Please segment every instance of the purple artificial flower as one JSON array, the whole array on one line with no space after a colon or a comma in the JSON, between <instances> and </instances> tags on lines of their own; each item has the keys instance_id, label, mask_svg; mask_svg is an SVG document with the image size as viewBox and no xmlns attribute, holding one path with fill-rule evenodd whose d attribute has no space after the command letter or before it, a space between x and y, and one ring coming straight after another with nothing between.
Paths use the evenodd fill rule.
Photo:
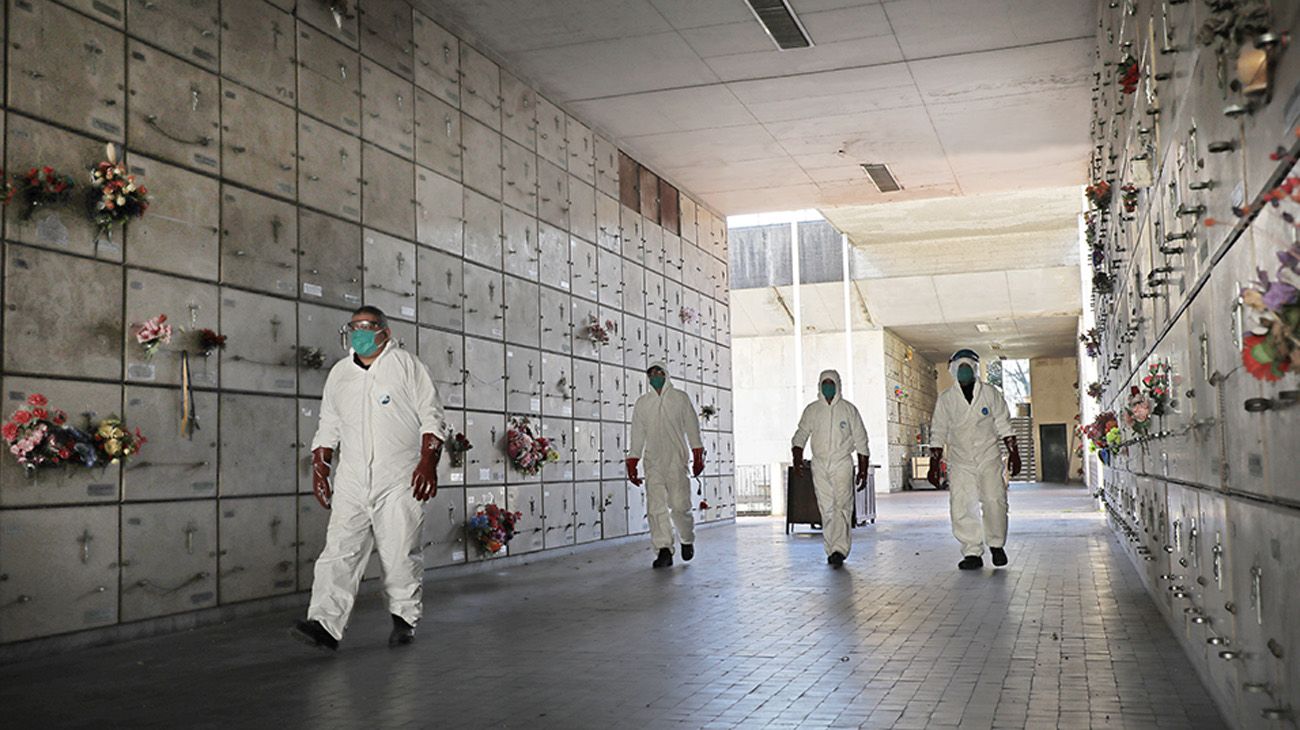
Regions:
<instances>
[{"instance_id":1,"label":"purple artificial flower","mask_svg":"<svg viewBox=\"0 0 1300 730\"><path fill-rule=\"evenodd\" d=\"M1300 243L1295 243L1288 249L1276 253L1283 268L1292 271L1293 273L1300 274Z\"/></svg>"},{"instance_id":2,"label":"purple artificial flower","mask_svg":"<svg viewBox=\"0 0 1300 730\"><path fill-rule=\"evenodd\" d=\"M1267 273L1263 269L1258 269L1260 287L1263 291L1262 300L1264 306L1273 311L1279 311L1286 306L1294 303L1300 293L1295 287L1281 280L1270 281Z\"/></svg>"}]
</instances>

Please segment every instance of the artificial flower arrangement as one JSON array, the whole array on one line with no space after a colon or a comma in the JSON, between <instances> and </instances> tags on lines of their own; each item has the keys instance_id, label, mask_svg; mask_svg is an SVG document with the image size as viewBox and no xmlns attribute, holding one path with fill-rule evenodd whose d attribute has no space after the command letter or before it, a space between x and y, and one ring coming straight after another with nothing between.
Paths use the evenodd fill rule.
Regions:
<instances>
[{"instance_id":1,"label":"artificial flower arrangement","mask_svg":"<svg viewBox=\"0 0 1300 730\"><path fill-rule=\"evenodd\" d=\"M44 394L33 393L27 400L0 428L10 452L30 477L39 469L75 464L89 468L121 462L136 454L147 441L138 429L129 430L120 417L110 416L93 425L87 415L87 429L78 428L67 423L67 414L62 410L50 407Z\"/></svg>"},{"instance_id":2,"label":"artificial flower arrangement","mask_svg":"<svg viewBox=\"0 0 1300 730\"><path fill-rule=\"evenodd\" d=\"M1109 457L1113 449L1118 449L1122 442L1122 437L1116 416L1113 411L1105 411L1098 414L1091 423L1081 428L1079 433L1089 442L1089 451L1098 454L1103 462L1109 464Z\"/></svg>"},{"instance_id":3,"label":"artificial flower arrangement","mask_svg":"<svg viewBox=\"0 0 1300 730\"><path fill-rule=\"evenodd\" d=\"M1104 388L1101 382L1094 381L1087 386L1087 395L1095 400L1099 402L1103 396L1104 392Z\"/></svg>"},{"instance_id":4,"label":"artificial flower arrangement","mask_svg":"<svg viewBox=\"0 0 1300 730\"><path fill-rule=\"evenodd\" d=\"M553 448L549 439L535 434L531 421L528 417L517 416L510 419L507 435L507 453L514 468L521 473L530 476L538 474L545 464L558 461L560 457L559 453Z\"/></svg>"},{"instance_id":5,"label":"artificial flower arrangement","mask_svg":"<svg viewBox=\"0 0 1300 730\"><path fill-rule=\"evenodd\" d=\"M489 503L468 520L467 529L471 539L484 554L497 554L517 533L516 526L522 518L522 512L503 510L495 504Z\"/></svg>"},{"instance_id":6,"label":"artificial flower arrangement","mask_svg":"<svg viewBox=\"0 0 1300 730\"><path fill-rule=\"evenodd\" d=\"M694 309L689 307L684 306L679 309L679 319L684 324L693 323L698 316L698 312Z\"/></svg>"},{"instance_id":7,"label":"artificial flower arrangement","mask_svg":"<svg viewBox=\"0 0 1300 730\"><path fill-rule=\"evenodd\" d=\"M202 328L195 331L192 336L194 341L193 345L196 352L204 357L208 357L220 350L225 348L227 340L227 336L220 334L209 328Z\"/></svg>"},{"instance_id":8,"label":"artificial flower arrangement","mask_svg":"<svg viewBox=\"0 0 1300 730\"><path fill-rule=\"evenodd\" d=\"M717 409L715 405L711 404L705 404L701 407L700 416L703 420L708 421L717 415Z\"/></svg>"},{"instance_id":9,"label":"artificial flower arrangement","mask_svg":"<svg viewBox=\"0 0 1300 730\"><path fill-rule=\"evenodd\" d=\"M1111 294L1114 290L1114 281L1110 274L1099 270L1094 272L1092 280L1092 286L1095 293L1102 294Z\"/></svg>"},{"instance_id":10,"label":"artificial flower arrangement","mask_svg":"<svg viewBox=\"0 0 1300 730\"><path fill-rule=\"evenodd\" d=\"M1143 388L1143 394L1152 405L1152 415L1165 416L1176 404L1172 387L1175 378L1169 364L1161 362L1155 362L1149 365L1147 374L1142 378Z\"/></svg>"},{"instance_id":11,"label":"artificial flower arrangement","mask_svg":"<svg viewBox=\"0 0 1300 730\"><path fill-rule=\"evenodd\" d=\"M1123 417L1124 425L1131 429L1139 436L1145 436L1149 434L1154 407L1150 399L1136 386L1131 386L1128 400L1124 407Z\"/></svg>"},{"instance_id":12,"label":"artificial flower arrangement","mask_svg":"<svg viewBox=\"0 0 1300 730\"><path fill-rule=\"evenodd\" d=\"M606 320L602 323L596 315L589 315L588 320L583 330L586 337L592 342L598 345L608 344L611 340L613 335L617 332L617 324L611 320Z\"/></svg>"},{"instance_id":13,"label":"artificial flower arrangement","mask_svg":"<svg viewBox=\"0 0 1300 730\"><path fill-rule=\"evenodd\" d=\"M1121 61L1117 64L1120 72L1118 80L1122 93L1126 94L1132 94L1136 92L1140 76L1140 69L1139 64L1136 58L1129 54L1125 54Z\"/></svg>"},{"instance_id":14,"label":"artificial flower arrangement","mask_svg":"<svg viewBox=\"0 0 1300 730\"><path fill-rule=\"evenodd\" d=\"M445 447L448 453L450 466L454 468L461 468L464 464L465 453L473 448L472 444L464 433L460 432L456 432L451 438L447 440Z\"/></svg>"},{"instance_id":15,"label":"artificial flower arrangement","mask_svg":"<svg viewBox=\"0 0 1300 730\"><path fill-rule=\"evenodd\" d=\"M893 391L895 399L903 400L910 397L910 393L903 385L895 385Z\"/></svg>"},{"instance_id":16,"label":"artificial flower arrangement","mask_svg":"<svg viewBox=\"0 0 1300 730\"><path fill-rule=\"evenodd\" d=\"M1080 335L1079 339L1084 344L1087 355L1092 358L1100 357L1102 345L1099 331L1095 326L1086 332Z\"/></svg>"},{"instance_id":17,"label":"artificial flower arrangement","mask_svg":"<svg viewBox=\"0 0 1300 730\"><path fill-rule=\"evenodd\" d=\"M59 173L49 166L32 168L24 175L15 177L17 193L21 194L24 205L21 216L25 220L30 219L37 209L65 202L70 198L74 183L70 176Z\"/></svg>"},{"instance_id":18,"label":"artificial flower arrangement","mask_svg":"<svg viewBox=\"0 0 1300 730\"><path fill-rule=\"evenodd\" d=\"M142 217L148 208L149 204L147 187L137 184L134 175L128 174L124 166L117 161L116 147L110 142L107 151L107 159L98 163L91 173L91 188L90 203L91 215L99 233L111 239L113 225L124 225L129 219Z\"/></svg>"},{"instance_id":19,"label":"artificial flower arrangement","mask_svg":"<svg viewBox=\"0 0 1300 730\"><path fill-rule=\"evenodd\" d=\"M3 169L0 169L0 205L7 206L12 200L16 193L16 187L5 174Z\"/></svg>"},{"instance_id":20,"label":"artificial flower arrangement","mask_svg":"<svg viewBox=\"0 0 1300 730\"><path fill-rule=\"evenodd\" d=\"M322 348L307 346L298 348L298 361L301 368L311 370L318 370L325 367L327 359L325 354Z\"/></svg>"},{"instance_id":21,"label":"artificial flower arrangement","mask_svg":"<svg viewBox=\"0 0 1300 730\"><path fill-rule=\"evenodd\" d=\"M1300 290L1283 278L1300 276L1300 244L1294 244L1289 248L1277 254L1280 262L1276 278L1272 278L1262 269L1258 270L1259 280L1242 292L1242 302L1256 313L1258 324L1243 340L1242 362L1249 373L1258 380L1277 381L1286 373L1300 366Z\"/></svg>"},{"instance_id":22,"label":"artificial flower arrangement","mask_svg":"<svg viewBox=\"0 0 1300 730\"><path fill-rule=\"evenodd\" d=\"M137 342L148 358L152 358L162 346L171 342L173 331L172 325L167 324L167 317L164 313L159 315L144 322L133 324L131 330Z\"/></svg>"},{"instance_id":23,"label":"artificial flower arrangement","mask_svg":"<svg viewBox=\"0 0 1300 730\"><path fill-rule=\"evenodd\" d=\"M1138 204L1138 189L1131 183L1127 183L1121 188L1123 209L1127 213L1132 213L1136 211Z\"/></svg>"},{"instance_id":24,"label":"artificial flower arrangement","mask_svg":"<svg viewBox=\"0 0 1300 730\"><path fill-rule=\"evenodd\" d=\"M699 504L699 510L704 511L709 509L709 505L707 501L702 499Z\"/></svg>"},{"instance_id":25,"label":"artificial flower arrangement","mask_svg":"<svg viewBox=\"0 0 1300 730\"><path fill-rule=\"evenodd\" d=\"M1112 192L1111 185L1107 180L1103 180L1089 185L1085 188L1085 193L1090 202L1099 210L1105 210L1109 207L1112 197Z\"/></svg>"}]
</instances>

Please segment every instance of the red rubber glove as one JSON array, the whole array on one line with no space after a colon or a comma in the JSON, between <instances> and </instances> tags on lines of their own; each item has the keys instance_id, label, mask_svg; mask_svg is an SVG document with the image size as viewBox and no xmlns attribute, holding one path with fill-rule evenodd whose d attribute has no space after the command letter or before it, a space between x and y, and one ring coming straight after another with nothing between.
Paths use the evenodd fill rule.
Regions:
<instances>
[{"instance_id":1,"label":"red rubber glove","mask_svg":"<svg viewBox=\"0 0 1300 730\"><path fill-rule=\"evenodd\" d=\"M942 470L941 466L943 453L943 448L933 448L931 451L930 461L927 476L927 481L937 489L941 488Z\"/></svg>"},{"instance_id":2,"label":"red rubber glove","mask_svg":"<svg viewBox=\"0 0 1300 730\"><path fill-rule=\"evenodd\" d=\"M437 436L431 433L424 433L422 437L421 458L413 472L411 482L414 497L419 501L424 502L435 496L437 492L437 470L440 459L442 442Z\"/></svg>"},{"instance_id":3,"label":"red rubber glove","mask_svg":"<svg viewBox=\"0 0 1300 730\"><path fill-rule=\"evenodd\" d=\"M639 458L630 457L625 460L628 481L637 486L641 486L643 484L643 480L637 475L637 467L639 463Z\"/></svg>"},{"instance_id":4,"label":"red rubber glove","mask_svg":"<svg viewBox=\"0 0 1300 730\"><path fill-rule=\"evenodd\" d=\"M331 462L333 458L333 449L320 447L312 451L312 479L313 493L321 506L328 510L331 506L332 490L330 482L331 468Z\"/></svg>"},{"instance_id":5,"label":"red rubber glove","mask_svg":"<svg viewBox=\"0 0 1300 730\"><path fill-rule=\"evenodd\" d=\"M1018 452L1018 447L1015 435L1004 438L1004 443L1008 450L1008 465L1011 477L1018 476L1022 469L1022 465L1021 458Z\"/></svg>"},{"instance_id":6,"label":"red rubber glove","mask_svg":"<svg viewBox=\"0 0 1300 730\"><path fill-rule=\"evenodd\" d=\"M867 487L869 474L868 455L864 454L858 454L858 460L856 482L858 491L862 491Z\"/></svg>"},{"instance_id":7,"label":"red rubber glove","mask_svg":"<svg viewBox=\"0 0 1300 730\"><path fill-rule=\"evenodd\" d=\"M805 462L803 456L803 448L797 446L792 448L792 465L797 470L801 470L805 468Z\"/></svg>"},{"instance_id":8,"label":"red rubber glove","mask_svg":"<svg viewBox=\"0 0 1300 730\"><path fill-rule=\"evenodd\" d=\"M699 477L703 472L705 467L704 460L704 456L705 452L703 448L695 448L691 450L693 454L692 472L692 476Z\"/></svg>"}]
</instances>

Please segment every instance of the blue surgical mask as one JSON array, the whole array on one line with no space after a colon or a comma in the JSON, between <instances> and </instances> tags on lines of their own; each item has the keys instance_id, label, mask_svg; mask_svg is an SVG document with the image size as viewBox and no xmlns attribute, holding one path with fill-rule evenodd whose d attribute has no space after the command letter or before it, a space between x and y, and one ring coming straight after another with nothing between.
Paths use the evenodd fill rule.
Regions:
<instances>
[{"instance_id":1,"label":"blue surgical mask","mask_svg":"<svg viewBox=\"0 0 1300 730\"><path fill-rule=\"evenodd\" d=\"M666 376L660 375L656 375L654 376L650 376L649 381L650 385L657 391L661 391L666 383Z\"/></svg>"},{"instance_id":2,"label":"blue surgical mask","mask_svg":"<svg viewBox=\"0 0 1300 730\"><path fill-rule=\"evenodd\" d=\"M965 385L972 384L975 380L974 371L970 365L963 364L958 367L957 380L960 384Z\"/></svg>"},{"instance_id":3,"label":"blue surgical mask","mask_svg":"<svg viewBox=\"0 0 1300 730\"><path fill-rule=\"evenodd\" d=\"M836 393L836 387L833 383L827 382L821 384L821 393L828 401L834 397Z\"/></svg>"},{"instance_id":4,"label":"blue surgical mask","mask_svg":"<svg viewBox=\"0 0 1300 730\"><path fill-rule=\"evenodd\" d=\"M359 357L368 357L375 354L380 348L377 338L378 332L370 330L359 329L351 331L349 336L350 344L352 348Z\"/></svg>"}]
</instances>

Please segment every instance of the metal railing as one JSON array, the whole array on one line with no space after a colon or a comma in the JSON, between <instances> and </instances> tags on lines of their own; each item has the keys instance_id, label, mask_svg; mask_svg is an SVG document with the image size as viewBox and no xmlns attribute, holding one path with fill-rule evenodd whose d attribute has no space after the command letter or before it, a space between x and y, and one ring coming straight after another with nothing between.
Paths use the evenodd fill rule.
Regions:
<instances>
[{"instance_id":1,"label":"metal railing","mask_svg":"<svg viewBox=\"0 0 1300 730\"><path fill-rule=\"evenodd\" d=\"M736 512L738 516L766 516L772 513L772 482L770 465L747 465L735 467L736 485Z\"/></svg>"}]
</instances>

